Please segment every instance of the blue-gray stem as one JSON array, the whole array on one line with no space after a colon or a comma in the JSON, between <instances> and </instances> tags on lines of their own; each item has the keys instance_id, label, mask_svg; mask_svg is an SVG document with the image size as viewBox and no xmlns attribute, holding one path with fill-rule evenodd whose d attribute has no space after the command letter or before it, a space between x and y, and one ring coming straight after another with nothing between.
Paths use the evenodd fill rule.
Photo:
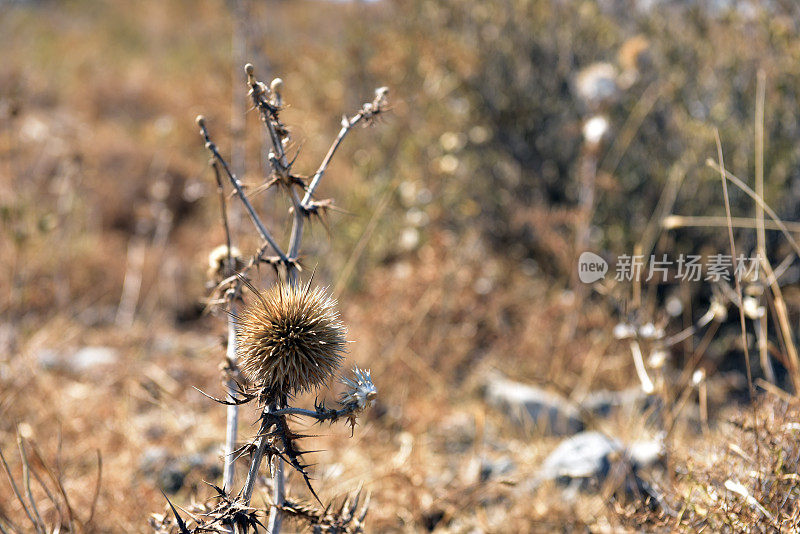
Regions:
<instances>
[{"instance_id":1,"label":"blue-gray stem","mask_svg":"<svg viewBox=\"0 0 800 534\"><path fill-rule=\"evenodd\" d=\"M227 407L227 414L226 437L224 452L223 488L226 492L232 491L235 475L235 453L238 425L238 405L233 402L235 400L234 393L238 385L231 374L226 383L227 401L231 403ZM232 289L228 294L229 304L228 327L228 340L226 357L228 368L233 369L236 363L236 349L237 345L235 317L237 312Z\"/></svg>"}]
</instances>

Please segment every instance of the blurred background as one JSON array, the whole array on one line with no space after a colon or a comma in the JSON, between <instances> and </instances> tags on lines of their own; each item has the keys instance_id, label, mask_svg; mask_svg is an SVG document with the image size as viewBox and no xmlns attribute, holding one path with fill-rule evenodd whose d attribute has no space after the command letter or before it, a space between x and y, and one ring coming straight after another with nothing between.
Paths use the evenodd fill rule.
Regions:
<instances>
[{"instance_id":1,"label":"blurred background","mask_svg":"<svg viewBox=\"0 0 800 534\"><path fill-rule=\"evenodd\" d=\"M714 129L718 129L727 169L752 187L763 168L763 198L796 237L800 194L800 8L794 1L580 0L236 1L0 1L0 446L14 474L22 475L17 436L39 449L41 464L57 465L66 494L89 532L146 532L148 513L164 511L163 491L180 506L210 496L202 481L219 482L226 411L192 389L192 385L220 397L225 315L206 312L208 252L224 242L214 177L193 118L202 112L217 145L251 191L263 184L267 166L264 127L249 106L243 64L252 62L261 81L280 77L299 172L312 175L336 135L342 114L354 114L378 86L389 86L391 109L373 128L352 130L327 173L318 194L341 208L307 229L303 250L305 270L336 293L352 342L347 364L371 368L380 399L356 429L313 427L316 489L324 501L340 499L361 484L373 494L369 532L519 532L523 531L637 529L646 521L690 529L754 512L740 492L705 493L753 467L726 449L734 441L747 458L753 442L743 425L725 426L772 401L760 422L777 424L775 444L792 459L772 474L792 472L797 460L784 425L795 420L793 338L798 319L800 270L790 240L768 228L762 249L778 273L779 296L752 282L745 289L756 302L742 341L734 284L613 281L614 258L623 254L726 254L730 249L720 175L705 162L717 158ZM638 493L651 497L648 505L590 474L600 487L556 491L542 464L566 439L590 431L659 449L652 458L632 459ZM758 248L754 199L729 184L731 211L745 221L734 230L737 251L753 257ZM288 199L270 189L251 198L276 236L286 243L291 222ZM577 257L589 249L613 264L606 280L588 286L577 279ZM248 255L260 245L243 211L230 204L235 244ZM0 526L27 524L9 485L0 482ZM757 498L777 523L797 512L762 486ZM632 355L632 343L644 352L650 392ZM751 402L745 362L747 357L761 399ZM92 506L99 451L103 465L98 501ZM247 439L256 412L247 408L240 436ZM253 281L261 288L275 282L267 267ZM307 497L301 480L290 479L291 492ZM785 495L798 495L793 481L780 479Z\"/></svg>"}]
</instances>

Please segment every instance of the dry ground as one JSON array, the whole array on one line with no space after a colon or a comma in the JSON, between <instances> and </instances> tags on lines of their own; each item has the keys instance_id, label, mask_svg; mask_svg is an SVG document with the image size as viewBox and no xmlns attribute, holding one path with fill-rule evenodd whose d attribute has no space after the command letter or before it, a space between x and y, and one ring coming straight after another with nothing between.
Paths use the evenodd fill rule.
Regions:
<instances>
[{"instance_id":1,"label":"dry ground","mask_svg":"<svg viewBox=\"0 0 800 534\"><path fill-rule=\"evenodd\" d=\"M613 489L566 496L549 485L534 489L530 484L545 456L562 440L529 426L519 427L483 401L483 385L494 372L580 400L589 390L621 390L638 384L628 348L610 334L620 317L605 297L578 295L511 252L502 255L478 230L451 226L439 197L433 150L401 139L426 136L419 88L405 83L405 55L374 57L358 47L362 25L344 32L355 18L367 24L381 7L276 1L252 23L252 55L287 81L286 123L295 125L305 169L312 169L336 132L339 114L355 108L374 83L392 86L396 114L371 130L355 130L322 188L348 213L331 213L329 235L321 225L311 228L306 251L319 282L335 288L352 344L347 364L370 368L381 396L351 437L344 426L311 428L315 485L323 501L339 500L362 485L372 496L369 532L469 532L686 530L730 531L798 528L798 404L779 390L760 393L756 411L746 402L741 373L713 373L719 361L709 363L709 428L700 423L695 391L678 403L686 384L677 379L693 349L681 349L663 372L663 398L676 419L666 436L667 458L651 475L677 515L613 497ZM207 158L192 119L204 112L226 154L232 85L231 14L223 1L135 3L34 2L3 5L0 20L0 267L0 446L18 482L24 479L16 444L18 435L41 452L41 460L58 471L72 508L89 532L145 532L149 513L164 511L163 487L179 506L210 495L202 480L219 483L225 411L192 388L220 396L225 319L222 315L202 314L207 253L223 240ZM589 426L624 440L651 438L663 430L664 421L645 413L624 411ZM255 114L247 114L247 184L258 184L260 132ZM28 525L6 479L0 480L0 524ZM279 236L287 229L286 204L267 193L261 205ZM107 347L108 360L76 369L73 356L84 347ZM123 282L134 273L142 273L132 318L126 314ZM755 484L754 498L766 511L723 487L728 480ZM482 481L481 462L512 462L511 471ZM42 515L51 522L56 512L34 484ZM253 431L254 410L244 409L242 439ZM264 268L256 285L270 284L275 278ZM430 223L415 226L402 221L419 220L420 205ZM301 481L294 477L290 489L306 498ZM255 239L240 237L241 249L255 249ZM465 199L464 213L481 210ZM98 457L102 464L97 501Z\"/></svg>"}]
</instances>

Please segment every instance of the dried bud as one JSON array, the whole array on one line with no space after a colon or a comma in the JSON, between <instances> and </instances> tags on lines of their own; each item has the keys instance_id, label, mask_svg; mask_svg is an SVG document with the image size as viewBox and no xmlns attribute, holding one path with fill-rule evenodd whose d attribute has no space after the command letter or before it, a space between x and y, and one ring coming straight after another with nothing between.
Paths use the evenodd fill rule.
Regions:
<instances>
[{"instance_id":1,"label":"dried bud","mask_svg":"<svg viewBox=\"0 0 800 534\"><path fill-rule=\"evenodd\" d=\"M205 120L206 120L204 115L198 115L196 118L196 122L197 126L201 128L205 128Z\"/></svg>"},{"instance_id":2,"label":"dried bud","mask_svg":"<svg viewBox=\"0 0 800 534\"><path fill-rule=\"evenodd\" d=\"M699 384L705 380L706 375L704 370L702 369L698 369L693 373L692 378L692 384L695 386L699 385Z\"/></svg>"},{"instance_id":3,"label":"dried bud","mask_svg":"<svg viewBox=\"0 0 800 534\"><path fill-rule=\"evenodd\" d=\"M377 390L371 379L371 374L370 370L364 370L354 367L353 371L354 375L353 379L342 377L341 382L346 385L348 389L342 393L339 403L345 406L355 406L358 411L365 409L372 404L377 396Z\"/></svg>"},{"instance_id":4,"label":"dried bud","mask_svg":"<svg viewBox=\"0 0 800 534\"><path fill-rule=\"evenodd\" d=\"M636 328L632 325L625 323L618 323L613 329L613 336L619 340L632 338L636 336Z\"/></svg>"},{"instance_id":5,"label":"dried bud","mask_svg":"<svg viewBox=\"0 0 800 534\"><path fill-rule=\"evenodd\" d=\"M609 129L609 122L607 118L601 115L598 115L591 118L584 123L582 131L585 140L587 144L592 146L597 145L606 137Z\"/></svg>"},{"instance_id":6,"label":"dried bud","mask_svg":"<svg viewBox=\"0 0 800 534\"><path fill-rule=\"evenodd\" d=\"M247 63L245 66L245 72L248 78L248 84L252 84L254 80L254 67L251 63Z\"/></svg>"},{"instance_id":7,"label":"dried bud","mask_svg":"<svg viewBox=\"0 0 800 534\"><path fill-rule=\"evenodd\" d=\"M261 295L241 313L238 319L237 350L241 370L255 385L281 394L292 395L308 391L325 383L336 371L346 350L345 328L336 309L336 301L320 288L301 287L277 284Z\"/></svg>"},{"instance_id":8,"label":"dried bud","mask_svg":"<svg viewBox=\"0 0 800 534\"><path fill-rule=\"evenodd\" d=\"M209 279L219 281L224 277L229 275L225 264L229 257L227 245L220 245L212 250L209 254L208 260L209 266L207 274ZM237 247L231 245L230 254L233 265L231 266L234 270L238 270L242 264L242 258L241 253Z\"/></svg>"},{"instance_id":9,"label":"dried bud","mask_svg":"<svg viewBox=\"0 0 800 534\"><path fill-rule=\"evenodd\" d=\"M373 102L373 106L379 109L385 106L387 97L389 91L388 87L383 86L375 90L375 98Z\"/></svg>"},{"instance_id":10,"label":"dried bud","mask_svg":"<svg viewBox=\"0 0 800 534\"><path fill-rule=\"evenodd\" d=\"M743 311L746 316L752 320L756 320L760 318L765 315L765 309L763 306L759 306L758 300L754 297L750 296L746 296L743 300Z\"/></svg>"},{"instance_id":11,"label":"dried bud","mask_svg":"<svg viewBox=\"0 0 800 534\"><path fill-rule=\"evenodd\" d=\"M638 331L639 336L644 339L659 339L664 337L665 333L663 328L658 327L652 323L648 322L640 327Z\"/></svg>"},{"instance_id":12,"label":"dried bud","mask_svg":"<svg viewBox=\"0 0 800 534\"><path fill-rule=\"evenodd\" d=\"M284 81L280 78L276 78L272 80L270 86L270 90L272 95L271 99L271 103L275 106L279 107L283 106L282 91L284 87Z\"/></svg>"},{"instance_id":13,"label":"dried bud","mask_svg":"<svg viewBox=\"0 0 800 534\"><path fill-rule=\"evenodd\" d=\"M663 350L658 349L653 351L652 351L648 359L648 365L653 368L659 369L663 367L666 362L668 356L667 352Z\"/></svg>"},{"instance_id":14,"label":"dried bud","mask_svg":"<svg viewBox=\"0 0 800 534\"><path fill-rule=\"evenodd\" d=\"M712 301L709 309L709 313L711 313L713 319L718 322L724 322L727 318L727 307L721 302L717 299L712 299Z\"/></svg>"}]
</instances>

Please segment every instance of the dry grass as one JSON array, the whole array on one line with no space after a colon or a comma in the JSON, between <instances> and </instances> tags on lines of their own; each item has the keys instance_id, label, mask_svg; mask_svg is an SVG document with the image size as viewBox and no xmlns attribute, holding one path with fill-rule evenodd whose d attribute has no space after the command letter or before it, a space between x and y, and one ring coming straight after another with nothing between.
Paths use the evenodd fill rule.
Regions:
<instances>
[{"instance_id":1,"label":"dry grass","mask_svg":"<svg viewBox=\"0 0 800 534\"><path fill-rule=\"evenodd\" d=\"M470 34L438 4L414 4L447 31L419 41L412 17L391 18L405 8L303 1L252 6L249 53L281 74L286 83L287 124L303 124L291 149L302 148L298 164L311 175L304 155L324 153L339 126L335 115L358 105L380 80L398 91L387 122L342 150L322 188L347 212L331 215L330 239L321 225L312 227L310 257L326 256L314 279L336 288L353 364L370 368L381 396L350 439L346 428L313 427L304 445L315 450L321 500L339 503L362 484L373 495L367 529L378 532L639 531L793 531L798 526L798 402L777 386L788 388L800 296L795 283L765 287L769 343L764 345L777 369L779 386L766 383L754 351L757 399L746 400L738 321L714 323L671 349L665 367L651 370L663 413L623 410L606 418L587 418L588 426L629 442L668 431L665 462L648 473L675 515L601 492L565 495L551 484L532 489L529 483L560 438L516 425L484 402L482 387L492 371L545 387L579 403L590 390L624 390L638 383L628 345L610 335L619 321L666 322L665 297L679 295L685 312L666 323L669 336L689 326L708 308L710 287L609 287L605 295L579 295L568 283L575 227L583 216L570 200L572 171L556 159L533 171L499 147L494 128L521 126L510 117L484 108L474 83L484 78L499 95L503 79L482 54L461 42ZM221 396L222 321L201 314L207 253L224 242L212 180L193 120L200 110L215 124L227 124L232 92L246 86L231 87L230 14L222 2L146 2L134 10L115 1L91 11L84 2L13 5L0 20L0 288L0 447L16 481L24 479L17 438L42 452L31 468L53 470L87 532L143 532L150 513L165 510L161 488L173 489L170 499L179 506L212 494L203 481L219 482L225 412L192 388ZM710 138L705 123L720 120L726 157L735 175L747 177L753 137L740 116L726 113L751 84L736 77L762 55L771 80L766 91L766 149L760 152L767 204L789 219L796 209L780 202L793 180L796 110L789 110L798 49L790 18L775 16L750 40L735 36L736 19L711 24L709 43L697 36L668 48L660 37L662 19L650 21L655 58L691 57L689 64L709 65L695 86L680 69L652 106L639 130L625 131L626 144L598 174L597 220L613 244L638 241L679 152L686 175L674 211L689 215L670 219L670 232L653 237L653 250L682 250L686 243L726 251L719 184L701 179ZM753 201L730 188L737 249L754 241L750 227L765 225L774 270L792 248L770 238L781 224L751 217ZM258 116L249 112L245 184L252 191L262 184ZM291 218L281 197L266 193L254 196L272 228L288 230ZM736 80L702 121L678 105L686 99L707 102L716 78ZM23 509L0 476L0 525L27 525ZM541 146L578 143L580 129L561 114L537 108L560 125ZM113 349L113 361L77 370L71 363L76 350L100 346ZM592 39L612 24L588 2L575 19ZM44 522L51 530L63 515L35 480L31 489ZM119 326L124 280L140 275L132 321ZM508 474L482 479L481 462L513 462ZM505 17L475 8L488 38ZM638 104L646 86L613 112L623 117ZM103 460L100 492L93 506L98 451ZM689 383L695 368L706 372L702 389ZM674 141L683 132L683 145L661 147L662 134ZM289 478L291 491L304 498L302 480ZM259 244L245 237L238 248L252 251ZM542 202L530 200L529 183L535 183ZM232 144L220 126L219 147ZM232 225L248 223L234 209ZM629 182L640 172L654 181ZM750 118L753 98L741 103ZM470 7L453 2L456 15ZM575 56L597 59L584 49Z\"/></svg>"}]
</instances>

